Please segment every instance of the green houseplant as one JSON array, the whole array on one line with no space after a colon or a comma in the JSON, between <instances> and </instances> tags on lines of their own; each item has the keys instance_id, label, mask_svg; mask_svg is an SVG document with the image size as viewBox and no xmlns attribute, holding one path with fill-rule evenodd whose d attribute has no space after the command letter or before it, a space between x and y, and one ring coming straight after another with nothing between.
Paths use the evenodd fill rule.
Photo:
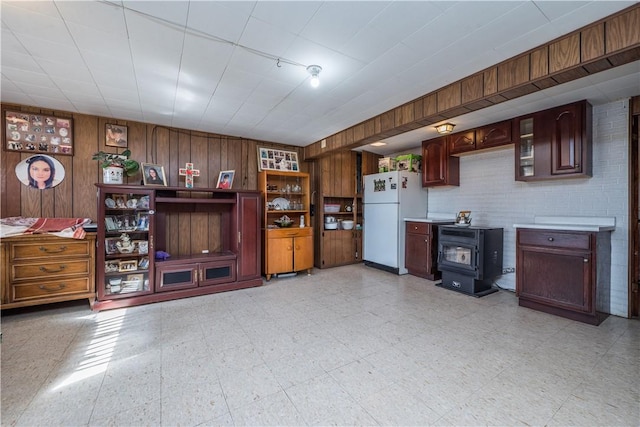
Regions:
<instances>
[{"instance_id":1,"label":"green houseplant","mask_svg":"<svg viewBox=\"0 0 640 427\"><path fill-rule=\"evenodd\" d=\"M100 165L103 169L103 182L110 184L123 184L123 173L127 176L132 176L136 174L140 168L140 165L138 161L129 158L132 152L128 149L119 154L100 151L93 155L92 160L96 160L100 162Z\"/></svg>"}]
</instances>

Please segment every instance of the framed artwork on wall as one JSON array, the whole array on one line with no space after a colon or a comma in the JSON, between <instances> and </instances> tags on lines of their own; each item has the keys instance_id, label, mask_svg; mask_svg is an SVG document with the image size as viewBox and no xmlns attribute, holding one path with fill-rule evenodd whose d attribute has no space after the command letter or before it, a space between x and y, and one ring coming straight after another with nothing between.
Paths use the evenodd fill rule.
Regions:
<instances>
[{"instance_id":1,"label":"framed artwork on wall","mask_svg":"<svg viewBox=\"0 0 640 427\"><path fill-rule=\"evenodd\" d=\"M73 122L71 118L61 118L46 114L37 114L6 110L3 117L4 121L5 144L3 149L10 151L57 154L66 155L73 155Z\"/></svg>"},{"instance_id":2,"label":"framed artwork on wall","mask_svg":"<svg viewBox=\"0 0 640 427\"><path fill-rule=\"evenodd\" d=\"M142 163L143 175L143 181L144 185L148 185L167 186L167 183L164 168L163 166L154 164L146 163Z\"/></svg>"},{"instance_id":3,"label":"framed artwork on wall","mask_svg":"<svg viewBox=\"0 0 640 427\"><path fill-rule=\"evenodd\" d=\"M261 171L266 170L289 171L298 172L300 171L299 167L298 154L292 151L287 151L270 148L264 148L258 147L258 170Z\"/></svg>"},{"instance_id":4,"label":"framed artwork on wall","mask_svg":"<svg viewBox=\"0 0 640 427\"><path fill-rule=\"evenodd\" d=\"M216 186L217 189L231 189L232 187L233 182L235 173L235 170L229 170L227 171L222 171L220 172L218 180Z\"/></svg>"},{"instance_id":5,"label":"framed artwork on wall","mask_svg":"<svg viewBox=\"0 0 640 427\"><path fill-rule=\"evenodd\" d=\"M122 148L127 148L128 144L128 140L127 135L128 130L127 126L122 125L110 124L105 124L105 144L108 146L112 146Z\"/></svg>"}]
</instances>

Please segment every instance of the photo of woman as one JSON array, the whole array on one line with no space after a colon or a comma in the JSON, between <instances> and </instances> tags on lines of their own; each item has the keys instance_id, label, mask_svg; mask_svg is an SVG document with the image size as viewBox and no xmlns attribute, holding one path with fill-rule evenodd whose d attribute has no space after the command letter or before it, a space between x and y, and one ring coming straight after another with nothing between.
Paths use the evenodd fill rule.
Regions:
<instances>
[{"instance_id":1,"label":"photo of woman","mask_svg":"<svg viewBox=\"0 0 640 427\"><path fill-rule=\"evenodd\" d=\"M143 179L144 185L155 185L166 186L166 179L163 167L159 165L142 163L143 175Z\"/></svg>"},{"instance_id":2,"label":"photo of woman","mask_svg":"<svg viewBox=\"0 0 640 427\"><path fill-rule=\"evenodd\" d=\"M18 179L24 184L32 188L42 190L51 188L59 184L64 178L65 173L64 168L61 163L54 158L46 155L34 155L21 162L16 165L15 172Z\"/></svg>"}]
</instances>

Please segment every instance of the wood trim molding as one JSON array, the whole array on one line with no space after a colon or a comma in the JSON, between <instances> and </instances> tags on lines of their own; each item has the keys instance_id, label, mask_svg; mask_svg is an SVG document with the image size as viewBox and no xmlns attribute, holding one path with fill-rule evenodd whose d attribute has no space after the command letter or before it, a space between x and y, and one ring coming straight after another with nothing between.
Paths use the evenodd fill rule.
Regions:
<instances>
[{"instance_id":1,"label":"wood trim molding","mask_svg":"<svg viewBox=\"0 0 640 427\"><path fill-rule=\"evenodd\" d=\"M640 60L640 2L631 7L488 68L351 127L326 138L326 147L322 148L321 140L304 147L304 160L312 160L337 151L355 148L449 118L475 111L512 99L523 96L615 67Z\"/></svg>"}]
</instances>

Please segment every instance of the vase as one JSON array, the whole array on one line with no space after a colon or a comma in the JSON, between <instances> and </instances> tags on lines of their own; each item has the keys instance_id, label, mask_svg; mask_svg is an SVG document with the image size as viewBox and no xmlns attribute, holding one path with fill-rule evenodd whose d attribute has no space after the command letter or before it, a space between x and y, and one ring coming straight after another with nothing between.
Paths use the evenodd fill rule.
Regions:
<instances>
[{"instance_id":1,"label":"vase","mask_svg":"<svg viewBox=\"0 0 640 427\"><path fill-rule=\"evenodd\" d=\"M123 184L123 179L124 171L122 167L114 166L111 166L103 168L103 183L108 184Z\"/></svg>"}]
</instances>

